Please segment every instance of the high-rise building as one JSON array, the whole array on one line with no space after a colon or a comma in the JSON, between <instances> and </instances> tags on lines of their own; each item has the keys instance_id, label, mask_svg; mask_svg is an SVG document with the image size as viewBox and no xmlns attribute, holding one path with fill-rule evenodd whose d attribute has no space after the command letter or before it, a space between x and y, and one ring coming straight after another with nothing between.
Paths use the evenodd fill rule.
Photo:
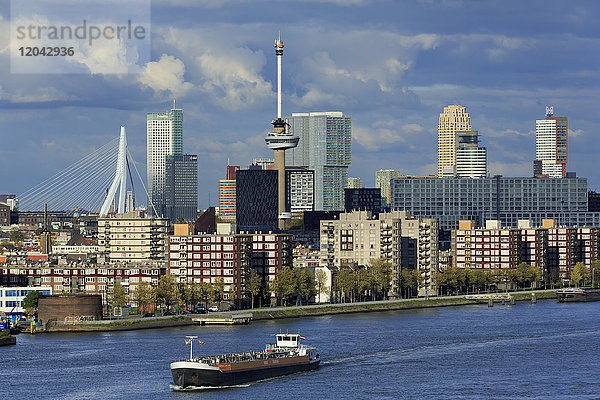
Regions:
<instances>
[{"instance_id":1,"label":"high-rise building","mask_svg":"<svg viewBox=\"0 0 600 400\"><path fill-rule=\"evenodd\" d=\"M546 176L552 178L563 178L566 176L567 152L567 138L568 134L567 117L553 117L553 107L546 107L546 119L542 120L536 120L536 159L534 162L534 176Z\"/></svg>"},{"instance_id":2,"label":"high-rise building","mask_svg":"<svg viewBox=\"0 0 600 400\"><path fill-rule=\"evenodd\" d=\"M196 216L198 205L198 160L197 155L189 155L166 155L165 203L165 211L164 216L174 223L177 219L182 218L187 222L192 222L196 220Z\"/></svg>"},{"instance_id":3,"label":"high-rise building","mask_svg":"<svg viewBox=\"0 0 600 400\"><path fill-rule=\"evenodd\" d=\"M106 262L146 262L154 260L164 260L168 223L168 219L148 217L143 211L135 211L127 213L118 214L113 218L98 218L98 239L99 251L103 256Z\"/></svg>"},{"instance_id":4,"label":"high-rise building","mask_svg":"<svg viewBox=\"0 0 600 400\"><path fill-rule=\"evenodd\" d=\"M475 131L456 132L456 152L455 175L462 178L471 178L475 179L484 178L487 176L487 148L478 146L478 132Z\"/></svg>"},{"instance_id":5,"label":"high-rise building","mask_svg":"<svg viewBox=\"0 0 600 400\"><path fill-rule=\"evenodd\" d=\"M344 210L344 192L348 179L348 169L351 164L351 117L345 115L341 112L312 112L310 113L293 113L291 119L291 130L300 137L299 146L290 150L287 165L292 166L303 166L315 171L315 210L324 211Z\"/></svg>"},{"instance_id":6,"label":"high-rise building","mask_svg":"<svg viewBox=\"0 0 600 400\"><path fill-rule=\"evenodd\" d=\"M155 209L158 215L165 215L166 193L165 188L167 156L179 156L183 154L182 135L183 111L175 108L170 111L165 113L147 113L147 163L148 207L149 212L153 213Z\"/></svg>"},{"instance_id":7,"label":"high-rise building","mask_svg":"<svg viewBox=\"0 0 600 400\"><path fill-rule=\"evenodd\" d=\"M359 211L369 211L375 215L379 214L381 212L382 204L381 190L378 188L344 188L345 198L345 212L348 213L356 210Z\"/></svg>"},{"instance_id":8,"label":"high-rise building","mask_svg":"<svg viewBox=\"0 0 600 400\"><path fill-rule=\"evenodd\" d=\"M131 212L135 210L135 199L133 190L128 190L126 194L125 208L125 212Z\"/></svg>"},{"instance_id":9,"label":"high-rise building","mask_svg":"<svg viewBox=\"0 0 600 400\"><path fill-rule=\"evenodd\" d=\"M387 205L391 204L391 189L390 183L391 179L397 178L401 176L401 172L397 170L389 169L385 170L380 170L376 171L375 176L375 186L381 189L381 195Z\"/></svg>"},{"instance_id":10,"label":"high-rise building","mask_svg":"<svg viewBox=\"0 0 600 400\"><path fill-rule=\"evenodd\" d=\"M436 219L415 219L410 217L408 213L402 212L381 213L374 217L370 211L354 211L350 213L341 213L336 220L321 220L320 225L320 232L321 254L320 265L333 269L340 266L366 266L374 259L383 258L391 263L392 275L390 293L391 297L399 297L401 286L401 269L419 270L423 278L423 285L419 290L421 294L431 293L435 290L433 276L438 267L438 227Z\"/></svg>"},{"instance_id":11,"label":"high-rise building","mask_svg":"<svg viewBox=\"0 0 600 400\"><path fill-rule=\"evenodd\" d=\"M308 169L304 167L286 167L286 209L295 214L299 214L308 211L314 211L314 171Z\"/></svg>"},{"instance_id":12,"label":"high-rise building","mask_svg":"<svg viewBox=\"0 0 600 400\"><path fill-rule=\"evenodd\" d=\"M471 131L471 123L470 116L465 107L458 105L448 105L439 116L438 135L438 177L451 177L455 175L456 153L456 131Z\"/></svg>"},{"instance_id":13,"label":"high-rise building","mask_svg":"<svg viewBox=\"0 0 600 400\"><path fill-rule=\"evenodd\" d=\"M347 181L347 183L346 188L357 189L363 188L364 187L363 182L361 178L349 177Z\"/></svg>"},{"instance_id":14,"label":"high-rise building","mask_svg":"<svg viewBox=\"0 0 600 400\"><path fill-rule=\"evenodd\" d=\"M429 177L405 177L392 179L392 209L408 212L416 218L435 218L439 220L439 227L444 235L457 228L460 220L472 220L479 228L487 220L500 220L503 227L518 227L518 220L531 220L533 224L540 225L543 219L556 219L561 226L574 226L593 227L600 226L600 212L588 212L588 184L586 178L575 178L551 179L504 177L498 176L493 178L473 179L466 178L440 179ZM449 242L449 236L440 240Z\"/></svg>"},{"instance_id":15,"label":"high-rise building","mask_svg":"<svg viewBox=\"0 0 600 400\"><path fill-rule=\"evenodd\" d=\"M226 179L222 180L219 180L219 216L223 221L230 222L236 222L236 172L241 168L238 166L227 166L227 170Z\"/></svg>"},{"instance_id":16,"label":"high-rise building","mask_svg":"<svg viewBox=\"0 0 600 400\"><path fill-rule=\"evenodd\" d=\"M268 231L276 229L278 224L278 172L274 170L249 169L236 171L236 222L239 230L246 231Z\"/></svg>"}]
</instances>

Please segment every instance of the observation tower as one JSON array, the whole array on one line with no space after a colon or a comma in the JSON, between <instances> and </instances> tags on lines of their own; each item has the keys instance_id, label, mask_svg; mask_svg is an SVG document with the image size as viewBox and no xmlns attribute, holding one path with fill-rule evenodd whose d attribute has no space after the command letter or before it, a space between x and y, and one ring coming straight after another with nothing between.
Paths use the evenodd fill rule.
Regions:
<instances>
[{"instance_id":1,"label":"observation tower","mask_svg":"<svg viewBox=\"0 0 600 400\"><path fill-rule=\"evenodd\" d=\"M274 166L278 173L278 229L285 229L285 221L291 217L291 213L286 211L285 206L285 150L298 146L299 137L294 135L289 129L289 124L287 120L282 118L282 87L281 83L282 75L282 63L284 43L280 40L280 34L275 42L275 51L277 59L277 118L272 121L273 129L265 138L266 143L269 148L274 150Z\"/></svg>"}]
</instances>

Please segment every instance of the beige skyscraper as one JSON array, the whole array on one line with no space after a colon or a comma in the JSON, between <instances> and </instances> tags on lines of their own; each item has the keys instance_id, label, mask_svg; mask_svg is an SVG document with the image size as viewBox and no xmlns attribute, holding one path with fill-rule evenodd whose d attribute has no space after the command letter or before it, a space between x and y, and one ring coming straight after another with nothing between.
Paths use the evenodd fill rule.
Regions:
<instances>
[{"instance_id":1,"label":"beige skyscraper","mask_svg":"<svg viewBox=\"0 0 600 400\"><path fill-rule=\"evenodd\" d=\"M456 144L456 131L471 131L471 125L470 116L466 111L465 107L458 105L450 105L445 107L439 118L438 133L438 177L450 177L455 175L456 153L455 154Z\"/></svg>"}]
</instances>

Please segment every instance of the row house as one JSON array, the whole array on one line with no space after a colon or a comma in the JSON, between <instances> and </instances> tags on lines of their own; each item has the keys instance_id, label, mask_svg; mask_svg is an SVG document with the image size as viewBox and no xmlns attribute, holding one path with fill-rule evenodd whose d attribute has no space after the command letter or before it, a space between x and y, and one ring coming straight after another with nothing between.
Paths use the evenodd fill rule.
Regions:
<instances>
[{"instance_id":1,"label":"row house","mask_svg":"<svg viewBox=\"0 0 600 400\"><path fill-rule=\"evenodd\" d=\"M482 269L512 269L524 262L536 267L542 272L544 281L566 280L570 278L571 270L577 262L582 262L588 266L599 258L600 228L564 227L559 227L551 220L545 220L542 228L499 228L493 223L484 228L474 229L471 221L461 221L459 229L452 232L452 250L455 266L459 268Z\"/></svg>"},{"instance_id":2,"label":"row house","mask_svg":"<svg viewBox=\"0 0 600 400\"><path fill-rule=\"evenodd\" d=\"M509 229L460 229L452 232L452 249L455 256L454 261L456 267L466 269L507 269L512 268L518 264L519 258L519 235L517 230Z\"/></svg>"},{"instance_id":3,"label":"row house","mask_svg":"<svg viewBox=\"0 0 600 400\"><path fill-rule=\"evenodd\" d=\"M169 274L176 277L178 282L203 282L214 284L221 278L224 284L223 300L229 301L238 304L249 300L247 284L248 275L251 268L261 275L264 284L275 280L278 270L284 266L292 266L292 260L291 235L277 234L232 234L188 235L170 236L168 240L168 268Z\"/></svg>"},{"instance_id":4,"label":"row house","mask_svg":"<svg viewBox=\"0 0 600 400\"><path fill-rule=\"evenodd\" d=\"M28 265L20 263L0 266L0 286L7 287L23 286L30 287L50 287L53 294L77 293L100 294L106 303L115 283L120 283L131 297L138 285L142 282L147 282L153 285L158 284L159 276L166 274L163 264L153 263L122 265L98 265L94 264L58 265L46 263L40 263L36 265Z\"/></svg>"}]
</instances>

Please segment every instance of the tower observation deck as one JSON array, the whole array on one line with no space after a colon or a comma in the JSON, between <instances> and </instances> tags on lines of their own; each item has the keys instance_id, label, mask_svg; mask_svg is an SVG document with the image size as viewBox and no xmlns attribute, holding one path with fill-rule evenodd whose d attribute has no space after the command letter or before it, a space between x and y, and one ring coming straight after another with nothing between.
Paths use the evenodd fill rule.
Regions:
<instances>
[{"instance_id":1,"label":"tower observation deck","mask_svg":"<svg viewBox=\"0 0 600 400\"><path fill-rule=\"evenodd\" d=\"M272 121L273 127L273 131L268 133L265 139L268 148L274 150L274 164L275 168L278 172L278 207L279 221L278 225L279 229L285 229L285 220L290 218L291 214L285 210L285 150L298 146L299 137L290 132L288 121L282 118L282 86L281 82L282 76L282 62L284 45L279 36L275 43L275 51L277 59L277 118Z\"/></svg>"}]
</instances>

